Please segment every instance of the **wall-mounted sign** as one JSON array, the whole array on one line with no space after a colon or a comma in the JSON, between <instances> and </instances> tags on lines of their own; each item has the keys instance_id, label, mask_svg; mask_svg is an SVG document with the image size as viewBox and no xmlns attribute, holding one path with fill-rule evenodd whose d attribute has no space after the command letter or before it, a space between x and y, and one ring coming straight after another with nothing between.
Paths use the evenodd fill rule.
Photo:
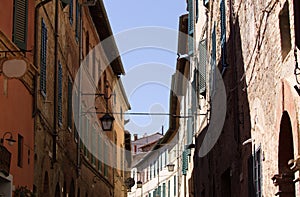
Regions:
<instances>
[{"instance_id":1,"label":"wall-mounted sign","mask_svg":"<svg viewBox=\"0 0 300 197\"><path fill-rule=\"evenodd\" d=\"M10 58L5 58L1 59L1 63L2 71L5 76L9 78L19 78L23 76L26 73L27 69L27 63L23 58L9 57Z\"/></svg>"},{"instance_id":2,"label":"wall-mounted sign","mask_svg":"<svg viewBox=\"0 0 300 197\"><path fill-rule=\"evenodd\" d=\"M0 156L1 154L0 161L0 172L1 172L6 176L10 175L9 174L10 168L11 157L11 154L4 146L0 145Z\"/></svg>"}]
</instances>

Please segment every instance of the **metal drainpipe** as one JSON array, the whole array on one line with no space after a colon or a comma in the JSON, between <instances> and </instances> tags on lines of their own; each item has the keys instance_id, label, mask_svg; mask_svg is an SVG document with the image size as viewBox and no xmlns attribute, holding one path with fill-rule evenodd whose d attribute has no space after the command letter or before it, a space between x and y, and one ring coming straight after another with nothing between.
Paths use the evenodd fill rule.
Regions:
<instances>
[{"instance_id":1,"label":"metal drainpipe","mask_svg":"<svg viewBox=\"0 0 300 197\"><path fill-rule=\"evenodd\" d=\"M56 152L57 134L58 136L57 129L57 96L58 90L57 92L58 86L57 80L58 76L58 34L58 6L59 0L56 0L55 3L55 16L54 21L55 19L54 38L54 103L54 109L53 118L54 130L52 135L53 141L52 148L53 152L53 156L51 164L52 164L52 168L57 158Z\"/></svg>"}]
</instances>

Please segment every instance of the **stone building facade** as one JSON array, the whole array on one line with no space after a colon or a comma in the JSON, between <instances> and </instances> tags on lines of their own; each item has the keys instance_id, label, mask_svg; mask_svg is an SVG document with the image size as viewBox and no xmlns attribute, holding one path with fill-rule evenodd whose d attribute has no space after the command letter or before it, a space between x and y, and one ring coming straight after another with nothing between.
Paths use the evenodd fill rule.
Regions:
<instances>
[{"instance_id":1,"label":"stone building facade","mask_svg":"<svg viewBox=\"0 0 300 197\"><path fill-rule=\"evenodd\" d=\"M293 167L299 157L299 109L299 51L299 1L292 0L258 1L208 1L194 2L194 11L205 7L206 13L206 26L204 34L196 29L193 35L204 35L207 39L206 67L208 76L206 80L208 90L206 96L208 103L212 96L209 92L217 91L210 85L214 83L214 70L220 71L225 86L227 103L226 117L221 134L212 150L205 157L194 156L194 170L193 175L194 187L193 196L290 196L300 196L299 177L299 167ZM206 136L207 129L202 129L196 136L196 152L200 152L202 143Z\"/></svg>"},{"instance_id":2,"label":"stone building facade","mask_svg":"<svg viewBox=\"0 0 300 197\"><path fill-rule=\"evenodd\" d=\"M114 157L115 144L124 145L124 120L115 121L112 131L104 132L99 121L106 109L115 116L112 112L119 112L120 106L125 113L130 108L125 92L120 91L114 94L114 87L121 83L119 77L125 72L115 44L109 22L106 13L103 1L85 1L73 0L69 2L56 0L52 1L45 0L40 2L36 9L36 36L37 48L36 61L38 65L40 74L36 82L37 94L37 110L35 114L35 170L34 181L37 196L96 196L100 194L104 196L123 196L119 190L124 185L122 177L117 182L116 177L121 177L120 173L116 174L113 163ZM98 43L110 37L108 46L99 45ZM105 100L103 93L111 97ZM118 104L119 110L113 109ZM118 98L115 105L114 97Z\"/></svg>"}]
</instances>

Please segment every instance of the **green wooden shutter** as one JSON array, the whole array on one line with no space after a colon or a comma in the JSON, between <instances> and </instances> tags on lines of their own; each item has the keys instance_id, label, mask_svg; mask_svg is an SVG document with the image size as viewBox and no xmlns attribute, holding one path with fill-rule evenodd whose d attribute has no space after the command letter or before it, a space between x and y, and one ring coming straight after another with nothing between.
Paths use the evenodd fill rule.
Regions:
<instances>
[{"instance_id":1,"label":"green wooden shutter","mask_svg":"<svg viewBox=\"0 0 300 197\"><path fill-rule=\"evenodd\" d=\"M194 19L193 4L193 0L188 0L188 12L189 10L188 19L188 37L189 35L188 40L188 53L189 55L193 54L194 46L194 41L193 37L194 29Z\"/></svg>"},{"instance_id":2,"label":"green wooden shutter","mask_svg":"<svg viewBox=\"0 0 300 197\"><path fill-rule=\"evenodd\" d=\"M199 62L198 66L199 76L199 93L204 96L205 96L206 86L206 52L207 54L206 47L206 40L199 42L198 51L199 49Z\"/></svg>"},{"instance_id":3,"label":"green wooden shutter","mask_svg":"<svg viewBox=\"0 0 300 197\"><path fill-rule=\"evenodd\" d=\"M47 83L46 85L47 67L47 28L45 23L43 19L42 18L41 25L41 43L40 60L40 88L43 95L46 96L46 92L47 88L46 89Z\"/></svg>"},{"instance_id":4,"label":"green wooden shutter","mask_svg":"<svg viewBox=\"0 0 300 197\"><path fill-rule=\"evenodd\" d=\"M177 183L176 178L177 180L176 175L174 175L174 196L176 196L177 190Z\"/></svg>"},{"instance_id":5,"label":"green wooden shutter","mask_svg":"<svg viewBox=\"0 0 300 197\"><path fill-rule=\"evenodd\" d=\"M193 118L191 117L189 117L187 121L187 143L188 145L192 143L193 137L193 129L192 124ZM190 109L188 109L188 114L191 115L192 115L192 110Z\"/></svg>"},{"instance_id":6,"label":"green wooden shutter","mask_svg":"<svg viewBox=\"0 0 300 197\"><path fill-rule=\"evenodd\" d=\"M59 61L58 72L58 121L61 126L62 122L62 79L63 75L62 70L62 66L60 62Z\"/></svg>"},{"instance_id":7,"label":"green wooden shutter","mask_svg":"<svg viewBox=\"0 0 300 197\"><path fill-rule=\"evenodd\" d=\"M170 197L171 192L170 181L169 179L168 181L168 197Z\"/></svg>"},{"instance_id":8,"label":"green wooden shutter","mask_svg":"<svg viewBox=\"0 0 300 197\"><path fill-rule=\"evenodd\" d=\"M196 22L198 22L199 14L199 0L196 0Z\"/></svg>"},{"instance_id":9,"label":"green wooden shutter","mask_svg":"<svg viewBox=\"0 0 300 197\"><path fill-rule=\"evenodd\" d=\"M28 13L28 0L14 0L14 16L13 20L14 24L13 25L13 42L21 49L26 50L27 37L27 33Z\"/></svg>"},{"instance_id":10,"label":"green wooden shutter","mask_svg":"<svg viewBox=\"0 0 300 197\"><path fill-rule=\"evenodd\" d=\"M167 184L163 183L162 190L162 197L166 197L166 185Z\"/></svg>"}]
</instances>

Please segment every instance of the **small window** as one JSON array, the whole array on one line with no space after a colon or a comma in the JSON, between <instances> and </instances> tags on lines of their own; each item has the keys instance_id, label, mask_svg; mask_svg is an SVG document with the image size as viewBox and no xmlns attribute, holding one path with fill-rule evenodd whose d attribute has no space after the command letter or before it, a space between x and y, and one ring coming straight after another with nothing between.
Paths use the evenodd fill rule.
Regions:
<instances>
[{"instance_id":1,"label":"small window","mask_svg":"<svg viewBox=\"0 0 300 197\"><path fill-rule=\"evenodd\" d=\"M23 142L24 144L23 139L23 135L22 137L19 133L18 136L18 158L17 163L18 167L23 167Z\"/></svg>"},{"instance_id":2,"label":"small window","mask_svg":"<svg viewBox=\"0 0 300 197\"><path fill-rule=\"evenodd\" d=\"M47 84L47 28L45 23L43 19L42 18L41 25L41 32L40 57L40 89L43 96L46 96Z\"/></svg>"},{"instance_id":3,"label":"small window","mask_svg":"<svg viewBox=\"0 0 300 197\"><path fill-rule=\"evenodd\" d=\"M60 62L59 61L58 72L58 121L60 128L62 125L62 90L63 92L62 79L63 75L62 66Z\"/></svg>"},{"instance_id":4,"label":"small window","mask_svg":"<svg viewBox=\"0 0 300 197\"><path fill-rule=\"evenodd\" d=\"M290 31L289 12L289 6L287 1L284 5L284 6L280 13L279 18L280 31L281 41L281 49L282 61L284 61L284 60L290 51L291 49L291 36Z\"/></svg>"}]
</instances>

